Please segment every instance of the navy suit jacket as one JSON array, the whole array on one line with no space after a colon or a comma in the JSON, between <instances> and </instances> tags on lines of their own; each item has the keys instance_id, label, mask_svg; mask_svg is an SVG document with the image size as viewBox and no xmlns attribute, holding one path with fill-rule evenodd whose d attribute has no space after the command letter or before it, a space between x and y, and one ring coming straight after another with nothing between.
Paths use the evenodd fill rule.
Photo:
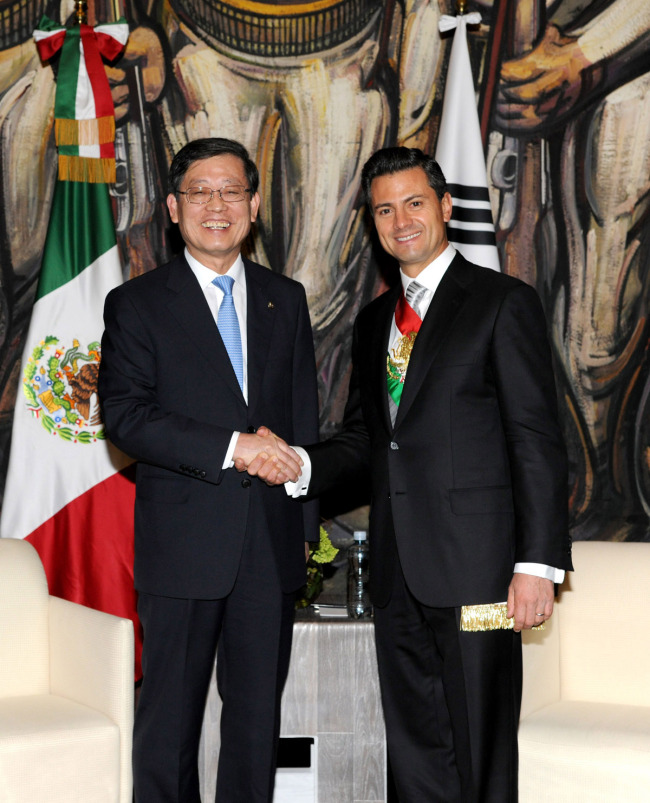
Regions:
<instances>
[{"instance_id":1,"label":"navy suit jacket","mask_svg":"<svg viewBox=\"0 0 650 803\"><path fill-rule=\"evenodd\" d=\"M319 494L338 482L355 482L363 471L371 473L370 552L370 579L373 602L379 606L389 601L398 554L409 589L424 605L445 607L505 601L515 562L536 562L564 569L571 569L566 452L558 421L555 385L543 311L535 290L517 279L473 265L457 253L435 293L412 351L395 424L391 425L387 398L386 359L391 325L401 286L387 292L360 311L354 327L352 376L342 431L331 439L308 449L312 463L310 494Z\"/></svg>"},{"instance_id":2,"label":"navy suit jacket","mask_svg":"<svg viewBox=\"0 0 650 803\"><path fill-rule=\"evenodd\" d=\"M247 527L259 527L268 532L285 592L295 590L305 582L304 539L317 540L318 512L315 503L299 504L288 498L283 487L270 488L256 478L222 467L233 431L245 432L264 424L291 443L308 442L318 438L318 407L312 334L304 289L299 283L245 259L247 294L248 400L246 404L225 348L202 291L184 257L180 257L113 290L106 299L99 391L108 435L115 445L137 460L135 519L135 588L148 593L182 598L217 599L229 594L235 580Z\"/></svg>"}]
</instances>

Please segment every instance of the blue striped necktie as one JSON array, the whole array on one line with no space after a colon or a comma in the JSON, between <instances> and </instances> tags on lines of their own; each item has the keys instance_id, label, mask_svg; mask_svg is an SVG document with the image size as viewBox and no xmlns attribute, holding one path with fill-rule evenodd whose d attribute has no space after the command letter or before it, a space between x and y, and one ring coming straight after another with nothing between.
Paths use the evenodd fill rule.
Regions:
<instances>
[{"instance_id":1,"label":"blue striped necktie","mask_svg":"<svg viewBox=\"0 0 650 803\"><path fill-rule=\"evenodd\" d=\"M234 280L231 276L219 275L211 282L225 293L218 311L217 323L218 328L227 351L241 389L243 390L243 355L240 329L232 292Z\"/></svg>"}]
</instances>

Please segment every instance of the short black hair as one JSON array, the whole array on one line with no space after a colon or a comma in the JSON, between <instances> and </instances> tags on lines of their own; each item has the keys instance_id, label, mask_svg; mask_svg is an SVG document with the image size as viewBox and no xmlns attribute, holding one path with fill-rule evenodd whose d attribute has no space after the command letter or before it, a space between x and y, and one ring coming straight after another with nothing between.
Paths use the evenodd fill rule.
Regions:
<instances>
[{"instance_id":1,"label":"short black hair","mask_svg":"<svg viewBox=\"0 0 650 803\"><path fill-rule=\"evenodd\" d=\"M259 184L259 174L255 163L250 159L247 149L237 141L216 137L196 139L188 143L174 156L169 171L168 182L171 193L175 194L179 192L184 177L187 171L195 162L222 155L234 155L242 161L250 191L252 196L257 191Z\"/></svg>"},{"instance_id":2,"label":"short black hair","mask_svg":"<svg viewBox=\"0 0 650 803\"><path fill-rule=\"evenodd\" d=\"M366 204L370 207L371 201L370 188L373 180L381 176L390 175L417 167L423 168L429 183L440 201L447 191L446 180L441 168L434 158L426 154L418 148L396 147L388 147L375 152L367 161L362 169L361 180L362 189Z\"/></svg>"}]
</instances>

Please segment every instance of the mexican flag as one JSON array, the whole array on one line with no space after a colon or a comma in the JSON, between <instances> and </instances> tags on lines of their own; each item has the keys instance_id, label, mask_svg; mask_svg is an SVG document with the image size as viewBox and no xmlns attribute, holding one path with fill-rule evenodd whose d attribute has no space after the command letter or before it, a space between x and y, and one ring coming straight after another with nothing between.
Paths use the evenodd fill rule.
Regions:
<instances>
[{"instance_id":1,"label":"mexican flag","mask_svg":"<svg viewBox=\"0 0 650 803\"><path fill-rule=\"evenodd\" d=\"M479 12L455 16L443 15L438 24L442 33L455 28L447 76L435 157L443 170L452 199L452 216L447 226L448 239L469 261L499 271L500 265L488 189L486 165L482 142L467 40L466 24L477 24L482 20Z\"/></svg>"},{"instance_id":2,"label":"mexican flag","mask_svg":"<svg viewBox=\"0 0 650 803\"><path fill-rule=\"evenodd\" d=\"M55 105L55 129L59 154L59 167L38 287L20 369L20 384L14 415L11 450L0 527L1 537L26 538L37 548L44 565L51 594L134 620L137 657L139 633L133 585L133 520L134 490L129 459L106 440L97 394L103 307L106 294L123 280L107 181L114 172L114 152L106 134L114 129L113 106L100 54L105 52L90 26L61 29L46 22L45 38L52 53L56 35L61 56ZM109 25L110 52L121 51L129 33L126 24Z\"/></svg>"}]
</instances>

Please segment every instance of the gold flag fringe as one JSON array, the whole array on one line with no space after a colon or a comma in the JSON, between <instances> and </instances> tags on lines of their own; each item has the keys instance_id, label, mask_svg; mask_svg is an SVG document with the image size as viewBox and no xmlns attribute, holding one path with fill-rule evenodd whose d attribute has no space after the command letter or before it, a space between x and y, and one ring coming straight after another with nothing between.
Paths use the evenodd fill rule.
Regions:
<instances>
[{"instance_id":1,"label":"gold flag fringe","mask_svg":"<svg viewBox=\"0 0 650 803\"><path fill-rule=\"evenodd\" d=\"M55 118L55 140L58 145L77 145L81 146L88 145L98 145L115 142L115 120L113 116L107 116L101 118L80 120L60 118Z\"/></svg>"},{"instance_id":2,"label":"gold flag fringe","mask_svg":"<svg viewBox=\"0 0 650 803\"><path fill-rule=\"evenodd\" d=\"M462 606L461 611L460 630L467 632L478 632L503 629L512 629L514 625L514 620L507 618L507 602L501 603L485 604L466 606ZM543 630L545 625L541 624L533 628L537 630Z\"/></svg>"},{"instance_id":3,"label":"gold flag fringe","mask_svg":"<svg viewBox=\"0 0 650 803\"><path fill-rule=\"evenodd\" d=\"M116 179L116 167L114 158L91 158L59 154L58 161L58 174L59 180L66 181L98 183L114 183Z\"/></svg>"}]
</instances>

